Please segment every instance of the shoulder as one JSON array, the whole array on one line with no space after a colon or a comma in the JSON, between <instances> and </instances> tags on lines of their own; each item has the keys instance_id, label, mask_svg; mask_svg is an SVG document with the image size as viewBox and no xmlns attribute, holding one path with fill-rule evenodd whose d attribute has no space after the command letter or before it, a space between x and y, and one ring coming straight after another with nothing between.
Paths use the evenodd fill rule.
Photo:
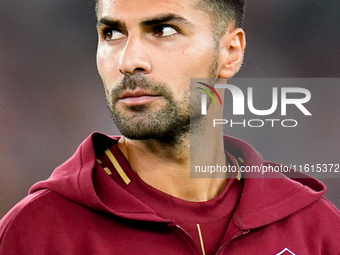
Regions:
<instances>
[{"instance_id":1,"label":"shoulder","mask_svg":"<svg viewBox=\"0 0 340 255\"><path fill-rule=\"evenodd\" d=\"M327 230L330 226L332 230L338 229L336 230L340 231L340 213L333 203L332 203L327 199L323 197L318 200L307 207L301 212L304 214L309 215L310 220L312 220L314 225L316 226L316 225L321 227L324 226Z\"/></svg>"},{"instance_id":2,"label":"shoulder","mask_svg":"<svg viewBox=\"0 0 340 255\"><path fill-rule=\"evenodd\" d=\"M40 218L39 213L43 207L43 203L41 201L49 197L50 191L46 190L42 190L28 195L15 206L1 219L0 224L0 254L6 254L6 252L12 253L13 252L20 253L17 240L25 241L23 240L25 237L30 238L33 232L32 230L34 225L38 228L40 224L35 224L34 218Z\"/></svg>"},{"instance_id":3,"label":"shoulder","mask_svg":"<svg viewBox=\"0 0 340 255\"><path fill-rule=\"evenodd\" d=\"M81 218L81 214L85 211L83 206L75 203L48 189L43 189L28 195L7 213L0 222L0 254L40 254L44 254L45 245L52 242L55 237L65 234L65 229L72 228L72 224L78 224L76 219ZM39 249L43 249L40 253Z\"/></svg>"},{"instance_id":4,"label":"shoulder","mask_svg":"<svg viewBox=\"0 0 340 255\"><path fill-rule=\"evenodd\" d=\"M0 241L6 231L16 220L24 215L28 212L28 218L29 216L29 212L31 208L36 206L38 204L42 197L46 197L46 195L50 192L47 190L40 190L40 191L33 193L35 194L30 194L23 199L17 204L1 219L0 224Z\"/></svg>"},{"instance_id":5,"label":"shoulder","mask_svg":"<svg viewBox=\"0 0 340 255\"><path fill-rule=\"evenodd\" d=\"M338 240L338 233L340 233L340 213L338 209L328 200L323 197L308 206L304 208L287 218L288 225L294 228L293 232L297 234L296 237L301 241L308 244L313 247L313 250L317 251L321 254L338 254L340 248L340 244Z\"/></svg>"},{"instance_id":6,"label":"shoulder","mask_svg":"<svg viewBox=\"0 0 340 255\"><path fill-rule=\"evenodd\" d=\"M36 223L43 223L48 224L50 220L56 222L56 215L58 215L58 220L72 216L79 211L84 210L85 207L70 200L51 190L47 189L42 189L30 194L22 200L7 213L0 222L0 240L8 230L24 222L26 230L30 225L34 225L31 227L37 228Z\"/></svg>"}]
</instances>

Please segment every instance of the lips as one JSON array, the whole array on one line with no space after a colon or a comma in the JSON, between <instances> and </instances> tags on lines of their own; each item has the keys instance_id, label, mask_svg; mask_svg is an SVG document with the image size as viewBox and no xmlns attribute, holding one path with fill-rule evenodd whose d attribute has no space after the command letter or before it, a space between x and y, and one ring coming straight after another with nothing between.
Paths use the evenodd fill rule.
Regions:
<instances>
[{"instance_id":1,"label":"lips","mask_svg":"<svg viewBox=\"0 0 340 255\"><path fill-rule=\"evenodd\" d=\"M117 101L123 103L128 106L141 105L151 103L151 102L160 98L162 97L159 95L155 95L145 91L139 90L132 90L134 91L129 90L129 91L124 92L122 96Z\"/></svg>"}]
</instances>

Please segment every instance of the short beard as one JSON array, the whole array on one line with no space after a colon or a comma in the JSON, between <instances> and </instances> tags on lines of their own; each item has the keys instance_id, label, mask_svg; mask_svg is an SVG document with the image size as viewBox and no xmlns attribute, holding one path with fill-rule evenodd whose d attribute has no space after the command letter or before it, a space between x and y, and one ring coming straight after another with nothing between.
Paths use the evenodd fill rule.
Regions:
<instances>
[{"instance_id":1,"label":"short beard","mask_svg":"<svg viewBox=\"0 0 340 255\"><path fill-rule=\"evenodd\" d=\"M176 142L185 134L189 132L190 126L190 95L186 94L183 101L184 105L182 108L177 104L167 84L154 82L149 80L140 74L132 75L127 74L122 81L117 83L111 93L107 93L107 99L110 112L111 111L112 117L118 129L122 135L130 139L139 140L146 140L153 139L161 142L170 143ZM128 116L118 109L116 106L119 97L125 90L134 90L138 88L149 93L162 96L165 100L166 104L161 110L146 112L148 110L146 106L135 106L129 107L129 111L133 112L132 115Z\"/></svg>"},{"instance_id":2,"label":"short beard","mask_svg":"<svg viewBox=\"0 0 340 255\"><path fill-rule=\"evenodd\" d=\"M200 104L190 99L190 90L185 94L180 106L175 100L168 84L159 82L154 82L139 74L125 74L123 80L114 85L114 89L110 92L106 91L108 106L115 124L122 135L130 139L137 140L148 140L153 139L160 142L170 144L177 144L182 138L187 137L195 125L198 128L203 117L199 114L199 118L192 118L190 112L195 115L200 112ZM147 107L143 105L129 107L129 111L134 113L129 116L126 115L116 107L119 97L127 90L134 90L138 88L149 93L162 96L166 100L166 105L160 110L147 112ZM217 68L218 64L217 59L218 54L214 54L214 57L207 74L209 78L216 78Z\"/></svg>"}]
</instances>

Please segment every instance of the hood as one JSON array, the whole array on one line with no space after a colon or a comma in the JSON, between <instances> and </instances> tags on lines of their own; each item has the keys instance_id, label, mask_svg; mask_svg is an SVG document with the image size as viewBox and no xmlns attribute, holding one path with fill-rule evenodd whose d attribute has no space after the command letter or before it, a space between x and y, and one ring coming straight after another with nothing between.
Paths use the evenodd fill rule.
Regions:
<instances>
[{"instance_id":1,"label":"hood","mask_svg":"<svg viewBox=\"0 0 340 255\"><path fill-rule=\"evenodd\" d=\"M127 219L160 222L170 222L158 216L150 207L143 203L118 185L110 186L108 193L112 194L110 203L103 201L97 193L94 183L93 178L94 171L97 163L96 158L103 153L106 149L110 148L117 143L120 137L109 137L100 133L93 133L80 145L74 155L62 165L56 168L49 179L39 182L32 186L29 193L32 193L42 189L49 189L74 202L90 208L96 210L111 214L120 217Z\"/></svg>"},{"instance_id":2,"label":"hood","mask_svg":"<svg viewBox=\"0 0 340 255\"><path fill-rule=\"evenodd\" d=\"M280 220L306 207L321 198L326 193L326 186L318 180L299 172L295 172L291 170L291 172L285 173L277 173L253 174L245 173L243 193L233 218L235 223L240 229L245 230L258 228ZM241 158L245 167L249 166L281 166L272 162L265 162L257 151L249 144L236 138L225 136L224 139L225 149L237 158Z\"/></svg>"},{"instance_id":3,"label":"hood","mask_svg":"<svg viewBox=\"0 0 340 255\"><path fill-rule=\"evenodd\" d=\"M119 137L109 137L100 133L93 133L81 144L73 156L67 161L56 169L49 179L35 184L30 190L30 194L42 189L49 189L68 199L84 206L120 217L133 220L151 221L155 222L170 223L170 221L162 218L157 215L155 211L132 195L117 184L110 186L109 191L112 194L110 202L101 200L100 196L97 194L94 182L92 177L97 163L95 158L100 155L107 149L111 147L118 142ZM243 229L252 229L261 227L284 218L298 211L314 202L323 196L326 191L326 187L320 182L314 179L301 174L295 173L294 176L277 174L268 178L264 175L256 176L256 178L248 178L245 174L243 193L233 217L234 221L238 228ZM250 145L236 138L224 136L225 149L236 158L241 158L245 166L250 166L266 164L258 152Z\"/></svg>"}]
</instances>

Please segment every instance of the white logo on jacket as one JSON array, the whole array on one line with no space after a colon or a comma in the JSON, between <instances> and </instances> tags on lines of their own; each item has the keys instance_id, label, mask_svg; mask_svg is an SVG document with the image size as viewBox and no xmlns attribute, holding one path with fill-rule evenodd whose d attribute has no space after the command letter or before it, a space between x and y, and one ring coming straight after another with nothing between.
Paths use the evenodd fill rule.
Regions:
<instances>
[{"instance_id":1,"label":"white logo on jacket","mask_svg":"<svg viewBox=\"0 0 340 255\"><path fill-rule=\"evenodd\" d=\"M290 254L293 255L297 255L291 251L287 248L284 249L280 252L274 255L286 255Z\"/></svg>"}]
</instances>

